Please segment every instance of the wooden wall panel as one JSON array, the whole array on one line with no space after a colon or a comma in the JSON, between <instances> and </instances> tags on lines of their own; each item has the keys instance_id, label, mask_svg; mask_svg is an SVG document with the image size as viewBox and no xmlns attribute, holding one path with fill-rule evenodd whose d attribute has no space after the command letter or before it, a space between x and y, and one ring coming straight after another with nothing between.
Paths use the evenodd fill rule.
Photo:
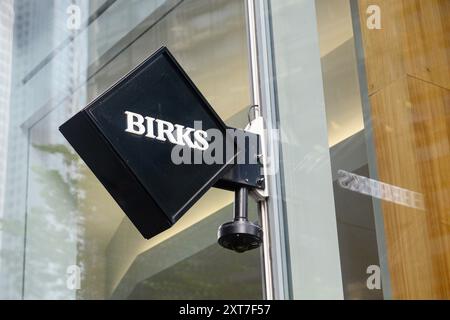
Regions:
<instances>
[{"instance_id":1,"label":"wooden wall panel","mask_svg":"<svg viewBox=\"0 0 450 320\"><path fill-rule=\"evenodd\" d=\"M450 0L360 0L359 5L369 93L378 176L380 181L423 193L425 210L411 208L383 201L382 206L385 229L385 239L393 298L405 299L450 298L450 16ZM366 29L367 5L380 5L382 17L382 30L370 30Z\"/></svg>"},{"instance_id":2,"label":"wooden wall panel","mask_svg":"<svg viewBox=\"0 0 450 320\"><path fill-rule=\"evenodd\" d=\"M382 203L389 267L391 278L393 298L441 298L450 297L450 242L450 147L449 143L450 125L450 91L409 76L398 80L371 96L372 117L374 142L377 158L379 179L384 182L422 193L424 197L425 210L401 206L386 201Z\"/></svg>"},{"instance_id":3,"label":"wooden wall panel","mask_svg":"<svg viewBox=\"0 0 450 320\"><path fill-rule=\"evenodd\" d=\"M385 87L395 80L408 74L443 87L450 89L450 74L449 70L450 60L450 1L446 0L359 0L360 15L361 19L363 42L367 64L368 89L371 94ZM382 30L370 30L365 27L368 16L366 12L368 5L380 5Z\"/></svg>"}]
</instances>

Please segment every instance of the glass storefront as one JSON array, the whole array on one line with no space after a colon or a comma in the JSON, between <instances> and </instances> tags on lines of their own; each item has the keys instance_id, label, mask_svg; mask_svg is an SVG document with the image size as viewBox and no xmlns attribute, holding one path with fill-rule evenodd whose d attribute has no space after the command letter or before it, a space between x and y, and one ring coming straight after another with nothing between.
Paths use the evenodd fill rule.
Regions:
<instances>
[{"instance_id":1,"label":"glass storefront","mask_svg":"<svg viewBox=\"0 0 450 320\"><path fill-rule=\"evenodd\" d=\"M8 0L0 1L0 299L267 299L450 299L450 0ZM245 128L256 91L265 125L268 198L260 203L250 202L250 220L265 225L264 248L240 254L222 249L217 243L217 227L232 218L234 193L212 188L170 229L149 240L143 239L124 213L59 132L58 127L164 44L168 47L225 123L230 127ZM251 45L256 45L257 55L252 55Z\"/></svg>"},{"instance_id":2,"label":"glass storefront","mask_svg":"<svg viewBox=\"0 0 450 320\"><path fill-rule=\"evenodd\" d=\"M221 117L229 126L244 127L247 123L247 107L249 103L248 69L244 1L221 0L205 2L201 0L167 1L78 1L82 22L78 30L68 31L66 27L68 16L66 9L73 1L28 1L15 2L16 21L26 20L29 27L16 23L15 65L22 65L23 70L14 73L14 79L20 83L13 90L12 114L17 116L12 128L20 140L11 135L8 156L19 166L9 170L17 181L7 192L3 231L4 243L2 261L5 280L1 292L6 297L32 299L95 299L226 298L259 299L263 298L259 251L241 255L222 251L216 242L217 227L232 218L233 193L215 189L209 191L176 226L148 241L142 238L110 196L57 130L61 124L162 45L170 49ZM257 220L256 206L252 204L250 212L252 220ZM79 282L68 283L78 272L80 276ZM241 281L246 283L245 288L238 288ZM12 217L20 217L13 224ZM20 224L26 228L20 231Z\"/></svg>"},{"instance_id":3,"label":"glass storefront","mask_svg":"<svg viewBox=\"0 0 450 320\"><path fill-rule=\"evenodd\" d=\"M290 293L293 298L372 299L450 299L448 275L450 270L449 255L450 153L449 107L450 43L450 1L418 0L399 1L333 0L298 1L272 1L264 6L271 33L275 100L278 116L276 126L280 131L280 153L282 194L281 199L284 212L288 244Z\"/></svg>"}]
</instances>

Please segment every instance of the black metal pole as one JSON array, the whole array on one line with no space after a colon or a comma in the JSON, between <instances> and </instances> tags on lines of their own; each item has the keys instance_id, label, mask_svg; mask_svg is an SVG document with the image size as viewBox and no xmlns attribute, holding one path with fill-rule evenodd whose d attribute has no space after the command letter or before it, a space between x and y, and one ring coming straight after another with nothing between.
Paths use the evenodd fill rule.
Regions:
<instances>
[{"instance_id":1,"label":"black metal pole","mask_svg":"<svg viewBox=\"0 0 450 320\"><path fill-rule=\"evenodd\" d=\"M247 221L248 219L248 190L249 189L242 187L235 191L234 212L234 221L243 221L241 220Z\"/></svg>"}]
</instances>

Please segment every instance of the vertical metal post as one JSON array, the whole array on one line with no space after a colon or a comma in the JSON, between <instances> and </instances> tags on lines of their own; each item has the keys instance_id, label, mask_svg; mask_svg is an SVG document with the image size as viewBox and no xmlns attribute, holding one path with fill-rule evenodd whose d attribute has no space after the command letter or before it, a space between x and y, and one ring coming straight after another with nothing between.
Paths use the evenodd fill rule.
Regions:
<instances>
[{"instance_id":1,"label":"vertical metal post","mask_svg":"<svg viewBox=\"0 0 450 320\"><path fill-rule=\"evenodd\" d=\"M251 86L252 104L257 106L255 109L255 117L261 116L259 71L257 39L255 0L246 0L246 16L248 40L249 59L250 69L250 80ZM272 267L271 269L270 239L268 213L268 208L267 199L259 202L258 206L259 216L264 235L262 253L264 280L264 289L265 299L272 300L273 296Z\"/></svg>"},{"instance_id":2,"label":"vertical metal post","mask_svg":"<svg viewBox=\"0 0 450 320\"><path fill-rule=\"evenodd\" d=\"M242 187L235 191L234 212L234 219L235 221L242 220L247 221L248 219L248 189L244 187Z\"/></svg>"}]
</instances>

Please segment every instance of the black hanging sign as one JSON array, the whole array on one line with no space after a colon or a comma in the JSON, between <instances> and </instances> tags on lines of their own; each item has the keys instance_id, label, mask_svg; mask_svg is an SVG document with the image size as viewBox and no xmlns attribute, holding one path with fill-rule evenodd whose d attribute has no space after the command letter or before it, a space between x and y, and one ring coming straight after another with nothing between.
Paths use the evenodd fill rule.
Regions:
<instances>
[{"instance_id":1,"label":"black hanging sign","mask_svg":"<svg viewBox=\"0 0 450 320\"><path fill-rule=\"evenodd\" d=\"M224 152L223 161L211 164L203 161L185 164L174 160L177 151L190 153L192 159L198 159L208 152L214 142L208 134L212 130L220 132L225 139L229 139L225 125L167 49L163 47L147 59L60 127L62 133L127 215L144 237L148 239L170 227L212 186L232 167L231 163L239 151Z\"/></svg>"}]
</instances>

